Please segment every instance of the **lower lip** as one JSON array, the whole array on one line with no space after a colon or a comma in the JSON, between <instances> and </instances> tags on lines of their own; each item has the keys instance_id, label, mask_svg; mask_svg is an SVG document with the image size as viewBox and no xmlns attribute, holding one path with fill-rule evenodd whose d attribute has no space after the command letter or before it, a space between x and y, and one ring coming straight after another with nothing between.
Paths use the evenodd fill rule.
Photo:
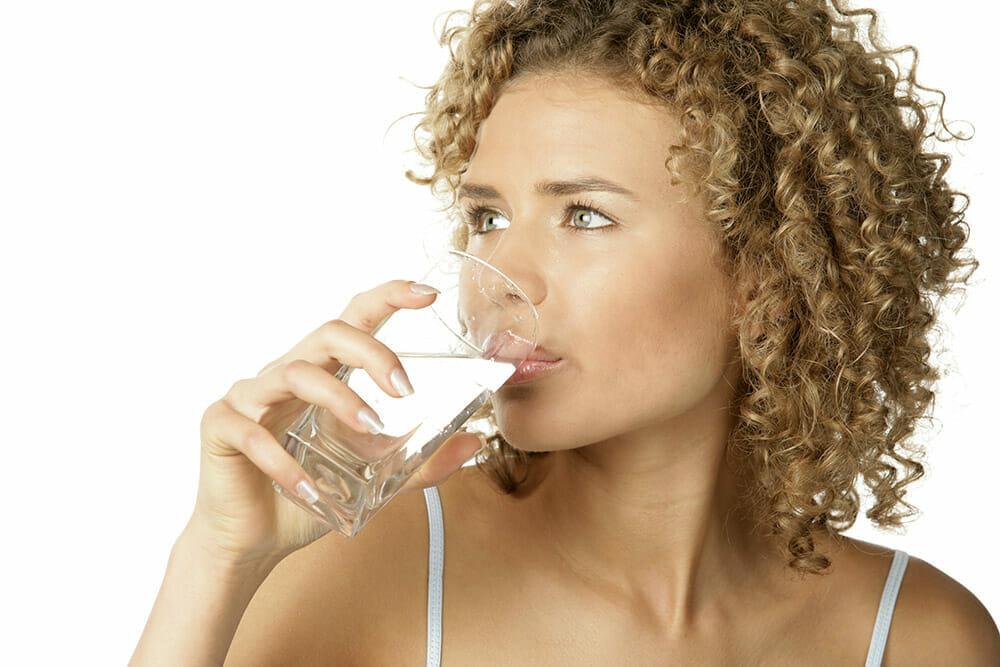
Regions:
<instances>
[{"instance_id":1,"label":"lower lip","mask_svg":"<svg viewBox=\"0 0 1000 667\"><path fill-rule=\"evenodd\" d=\"M561 366L562 359L555 361L526 361L522 363L511 377L505 382L503 386L507 386L520 384L532 381L548 375L556 370Z\"/></svg>"}]
</instances>

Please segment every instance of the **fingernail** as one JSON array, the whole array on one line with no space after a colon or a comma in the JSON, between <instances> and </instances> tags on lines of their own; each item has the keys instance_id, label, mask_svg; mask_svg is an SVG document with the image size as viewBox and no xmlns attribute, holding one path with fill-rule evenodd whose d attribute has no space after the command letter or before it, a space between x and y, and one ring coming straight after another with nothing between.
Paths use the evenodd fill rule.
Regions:
<instances>
[{"instance_id":1,"label":"fingernail","mask_svg":"<svg viewBox=\"0 0 1000 667\"><path fill-rule=\"evenodd\" d=\"M319 498L318 493L308 481L302 479L296 486L296 490L301 498L311 505L316 503Z\"/></svg>"},{"instance_id":2,"label":"fingernail","mask_svg":"<svg viewBox=\"0 0 1000 667\"><path fill-rule=\"evenodd\" d=\"M434 287L424 284L418 283L414 283L409 286L412 292L423 295L435 294L439 294L441 292Z\"/></svg>"},{"instance_id":3,"label":"fingernail","mask_svg":"<svg viewBox=\"0 0 1000 667\"><path fill-rule=\"evenodd\" d=\"M377 434L381 432L384 427L384 425L379 419L375 412L367 407L363 407L358 414L358 418L371 434Z\"/></svg>"},{"instance_id":4,"label":"fingernail","mask_svg":"<svg viewBox=\"0 0 1000 667\"><path fill-rule=\"evenodd\" d=\"M398 393L399 393L403 396L407 396L415 392L414 391L404 371L400 369L395 369L390 376L391 383Z\"/></svg>"}]
</instances>

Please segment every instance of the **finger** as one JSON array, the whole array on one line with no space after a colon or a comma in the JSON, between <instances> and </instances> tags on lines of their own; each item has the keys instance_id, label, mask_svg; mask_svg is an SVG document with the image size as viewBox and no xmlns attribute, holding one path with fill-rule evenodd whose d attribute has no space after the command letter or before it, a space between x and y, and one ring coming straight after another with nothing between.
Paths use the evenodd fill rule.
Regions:
<instances>
[{"instance_id":1,"label":"finger","mask_svg":"<svg viewBox=\"0 0 1000 667\"><path fill-rule=\"evenodd\" d=\"M371 333L388 317L401 308L416 309L423 308L435 300L437 294L420 294L413 291L410 287L417 284L413 281L393 280L382 284L372 289L358 294L353 297L339 318L365 333Z\"/></svg>"},{"instance_id":2,"label":"finger","mask_svg":"<svg viewBox=\"0 0 1000 667\"><path fill-rule=\"evenodd\" d=\"M355 296L348 305L341 317L325 323L309 334L284 355L261 370L259 376L279 365L297 359L303 359L320 366L335 374L341 366L364 367L361 358L363 349L370 350L385 369L402 368L391 350L372 336L372 332L388 317L402 308L417 309L430 305L436 298L435 294L426 295L414 293L410 288L413 282L398 280L389 282ZM396 392L388 391L389 395L399 396Z\"/></svg>"},{"instance_id":3,"label":"finger","mask_svg":"<svg viewBox=\"0 0 1000 667\"><path fill-rule=\"evenodd\" d=\"M458 470L480 450L485 446L485 439L475 433L465 432L460 432L447 440L430 459L414 472L401 489L401 493L439 485Z\"/></svg>"},{"instance_id":4,"label":"finger","mask_svg":"<svg viewBox=\"0 0 1000 667\"><path fill-rule=\"evenodd\" d=\"M316 483L297 462L266 429L238 412L222 399L209 406L202 419L202 440L206 454L221 457L242 454L266 475L288 490L296 493L310 504L317 500L315 493Z\"/></svg>"},{"instance_id":5,"label":"finger","mask_svg":"<svg viewBox=\"0 0 1000 667\"><path fill-rule=\"evenodd\" d=\"M399 358L389 347L369 334L342 320L334 320L321 326L302 346L300 356L294 357L316 365L331 373L335 373L343 365L363 369L382 390L393 397L402 397L410 382ZM397 387L393 382L393 372L398 372L401 384Z\"/></svg>"},{"instance_id":6,"label":"finger","mask_svg":"<svg viewBox=\"0 0 1000 667\"><path fill-rule=\"evenodd\" d=\"M325 408L342 421L360 433L371 433L370 423L360 417L363 409L378 416L369 404L362 400L358 394L325 370L304 360L296 360L284 365L275 367L260 377L237 381L223 399L237 412L254 422L260 423L273 406L297 398L305 403L318 405Z\"/></svg>"}]
</instances>

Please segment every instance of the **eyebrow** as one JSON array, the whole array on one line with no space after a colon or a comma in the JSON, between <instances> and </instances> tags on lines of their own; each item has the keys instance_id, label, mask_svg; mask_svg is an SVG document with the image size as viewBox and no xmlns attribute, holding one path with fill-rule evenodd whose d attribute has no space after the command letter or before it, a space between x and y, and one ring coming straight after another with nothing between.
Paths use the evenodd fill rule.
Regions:
<instances>
[{"instance_id":1,"label":"eyebrow","mask_svg":"<svg viewBox=\"0 0 1000 667\"><path fill-rule=\"evenodd\" d=\"M542 181L535 184L535 191L541 195L556 197L576 194L582 192L594 192L601 191L622 195L637 202L638 197L634 192L618 184L599 177L588 176L570 180L554 181ZM459 198L488 199L502 199L499 191L488 184L464 183L459 186L458 194Z\"/></svg>"}]
</instances>

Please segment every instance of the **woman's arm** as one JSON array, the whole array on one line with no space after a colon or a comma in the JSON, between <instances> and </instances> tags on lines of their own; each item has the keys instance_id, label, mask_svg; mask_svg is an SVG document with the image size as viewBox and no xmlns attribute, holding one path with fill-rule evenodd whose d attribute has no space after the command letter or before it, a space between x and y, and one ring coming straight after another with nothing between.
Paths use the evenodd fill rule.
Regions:
<instances>
[{"instance_id":1,"label":"woman's arm","mask_svg":"<svg viewBox=\"0 0 1000 667\"><path fill-rule=\"evenodd\" d=\"M393 280L355 296L339 318L323 324L253 378L238 380L223 398L207 407L200 425L201 461L197 498L191 519L172 549L163 583L130 664L223 665L244 612L260 585L282 559L330 532L331 527L274 492L271 479L310 503L317 499L316 483L278 440L309 405L320 405L360 433L369 433L369 426L357 416L366 403L335 375L345 363L368 372L391 397L403 397L390 380L393 370L405 371L394 352L372 336L375 325L402 308L417 309L428 307L434 298L411 290L412 281ZM475 434L456 433L404 483L399 495L438 484L455 472L484 445Z\"/></svg>"},{"instance_id":2,"label":"woman's arm","mask_svg":"<svg viewBox=\"0 0 1000 667\"><path fill-rule=\"evenodd\" d=\"M253 563L236 563L211 550L189 526L179 537L171 551L165 576L147 623L129 665L133 667L156 665L214 666L223 664L235 631L246 608L257 589L279 560Z\"/></svg>"}]
</instances>

